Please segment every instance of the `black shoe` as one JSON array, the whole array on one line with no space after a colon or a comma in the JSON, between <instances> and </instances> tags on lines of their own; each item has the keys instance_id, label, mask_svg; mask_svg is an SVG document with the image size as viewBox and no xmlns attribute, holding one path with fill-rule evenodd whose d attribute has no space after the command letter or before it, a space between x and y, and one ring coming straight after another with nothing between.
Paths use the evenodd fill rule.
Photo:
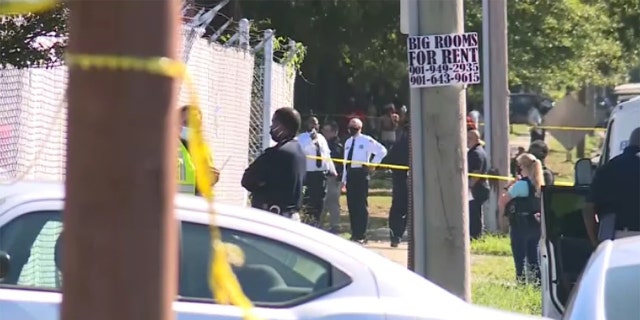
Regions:
<instances>
[{"instance_id":1,"label":"black shoe","mask_svg":"<svg viewBox=\"0 0 640 320\"><path fill-rule=\"evenodd\" d=\"M390 246L393 248L397 248L399 246L400 240L395 238L391 240Z\"/></svg>"}]
</instances>

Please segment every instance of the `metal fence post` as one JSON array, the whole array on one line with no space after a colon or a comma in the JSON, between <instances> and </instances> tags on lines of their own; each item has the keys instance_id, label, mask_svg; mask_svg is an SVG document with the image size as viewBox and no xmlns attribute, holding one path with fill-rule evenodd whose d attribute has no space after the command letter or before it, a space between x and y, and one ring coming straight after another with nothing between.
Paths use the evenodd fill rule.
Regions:
<instances>
[{"instance_id":1,"label":"metal fence post","mask_svg":"<svg viewBox=\"0 0 640 320\"><path fill-rule=\"evenodd\" d=\"M239 21L239 47L244 50L245 50L249 49L250 37L250 32L249 34L250 27L250 23L248 19L244 18Z\"/></svg>"},{"instance_id":2,"label":"metal fence post","mask_svg":"<svg viewBox=\"0 0 640 320\"><path fill-rule=\"evenodd\" d=\"M267 29L264 33L265 42L264 49L264 55L263 98L263 109L262 146L263 150L270 147L273 141L272 141L269 133L271 124L272 110L272 83L273 79L272 72L273 63L274 33L272 29Z\"/></svg>"}]
</instances>

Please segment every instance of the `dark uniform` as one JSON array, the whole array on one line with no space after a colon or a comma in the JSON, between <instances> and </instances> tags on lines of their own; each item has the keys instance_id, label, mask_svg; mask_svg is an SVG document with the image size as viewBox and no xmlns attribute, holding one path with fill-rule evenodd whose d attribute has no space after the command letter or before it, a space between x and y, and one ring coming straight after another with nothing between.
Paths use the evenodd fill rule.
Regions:
<instances>
[{"instance_id":1,"label":"dark uniform","mask_svg":"<svg viewBox=\"0 0 640 320\"><path fill-rule=\"evenodd\" d=\"M538 284L540 277L538 254L538 243L540 238L541 230L540 223L535 219L535 214L540 212L540 199L536 195L536 189L528 177L524 177L515 183L508 191L512 198L510 202L505 205L505 215L509 218L510 230L510 242L518 281L525 282L525 258L529 268L533 273L533 277ZM521 189L517 191L514 189Z\"/></svg>"},{"instance_id":2,"label":"dark uniform","mask_svg":"<svg viewBox=\"0 0 640 320\"><path fill-rule=\"evenodd\" d=\"M589 202L593 203L596 212L600 217L609 214L615 214L615 230L619 230L640 231L640 145L630 145L623 150L623 153L615 157L598 169L591 184Z\"/></svg>"},{"instance_id":3,"label":"dark uniform","mask_svg":"<svg viewBox=\"0 0 640 320\"><path fill-rule=\"evenodd\" d=\"M488 199L490 190L487 179L481 178L476 180L474 184L469 186L473 199L469 201L469 232L472 239L476 239L480 237L482 233L482 204ZM467 154L468 164L468 171L483 174L487 174L488 166L486 153L482 145L478 144L468 150Z\"/></svg>"},{"instance_id":4,"label":"dark uniform","mask_svg":"<svg viewBox=\"0 0 640 320\"><path fill-rule=\"evenodd\" d=\"M242 179L242 186L250 192L252 196L251 203L252 207L275 212L287 217L299 212L302 206L303 184L306 171L306 159L305 155L296 139L287 139L268 149L253 162L246 170Z\"/></svg>"},{"instance_id":5,"label":"dark uniform","mask_svg":"<svg viewBox=\"0 0 640 320\"><path fill-rule=\"evenodd\" d=\"M357 134L350 137L345 143L345 168L342 179L347 189L347 203L348 207L353 241L366 242L366 234L368 223L368 207L369 169L361 163L372 163L377 164L386 156L387 152L386 148L381 144L369 136L362 134Z\"/></svg>"},{"instance_id":6,"label":"dark uniform","mask_svg":"<svg viewBox=\"0 0 640 320\"><path fill-rule=\"evenodd\" d=\"M409 212L408 203L409 198L408 191L408 170L396 169L392 169L392 202L389 214L389 218L390 238L391 246L397 247L406 229L407 220L407 216ZM386 164L409 166L409 126L406 124L398 141L392 146L387 155L382 162Z\"/></svg>"}]
</instances>

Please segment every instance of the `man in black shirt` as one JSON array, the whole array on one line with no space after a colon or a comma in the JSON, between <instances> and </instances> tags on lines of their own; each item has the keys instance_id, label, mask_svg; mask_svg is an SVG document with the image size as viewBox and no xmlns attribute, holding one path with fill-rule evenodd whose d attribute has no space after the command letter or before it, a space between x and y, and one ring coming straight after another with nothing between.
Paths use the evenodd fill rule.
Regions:
<instances>
[{"instance_id":1,"label":"man in black shirt","mask_svg":"<svg viewBox=\"0 0 640 320\"><path fill-rule=\"evenodd\" d=\"M406 230L407 218L409 211L408 204L409 200L408 187L408 170L402 169L392 169L392 202L389 214L390 241L391 247L398 247L402 237ZM383 160L385 164L409 166L409 122L407 122L404 127L398 141L392 146L387 155Z\"/></svg>"},{"instance_id":2,"label":"man in black shirt","mask_svg":"<svg viewBox=\"0 0 640 320\"><path fill-rule=\"evenodd\" d=\"M483 227L482 214L482 204L488 199L490 189L486 178L479 178L469 177L469 186L471 198L469 202L469 230L471 239L477 239L481 236ZM486 153L483 147L483 142L480 138L480 133L476 130L470 130L467 134L467 146L469 149L467 154L468 162L468 172L478 174L486 174L488 166Z\"/></svg>"},{"instance_id":3,"label":"man in black shirt","mask_svg":"<svg viewBox=\"0 0 640 320\"><path fill-rule=\"evenodd\" d=\"M301 126L301 118L298 112L292 108L281 108L276 110L273 116L270 131L271 138L278 144L267 149L246 169L242 179L242 186L252 194L252 207L270 211L277 214L299 220L299 211L302 207L303 185L306 172L306 157L301 147L295 137Z\"/></svg>"},{"instance_id":4,"label":"man in black shirt","mask_svg":"<svg viewBox=\"0 0 640 320\"><path fill-rule=\"evenodd\" d=\"M598 215L600 222L605 215L615 214L615 231L640 231L640 126L631 133L628 145L623 152L606 163L597 170L591 184L589 197L583 212L583 216L588 235L594 246L598 244L595 216Z\"/></svg>"},{"instance_id":5,"label":"man in black shirt","mask_svg":"<svg viewBox=\"0 0 640 320\"><path fill-rule=\"evenodd\" d=\"M339 226L340 220L340 202L342 173L344 168L343 163L334 160L334 165L338 176L331 176L327 177L327 188L324 207L329 213L330 232L336 234L340 232ZM323 126L322 133L325 137L328 143L330 151L330 157L333 159L343 159L344 155L344 148L338 136L339 127L335 121L331 121Z\"/></svg>"}]
</instances>

